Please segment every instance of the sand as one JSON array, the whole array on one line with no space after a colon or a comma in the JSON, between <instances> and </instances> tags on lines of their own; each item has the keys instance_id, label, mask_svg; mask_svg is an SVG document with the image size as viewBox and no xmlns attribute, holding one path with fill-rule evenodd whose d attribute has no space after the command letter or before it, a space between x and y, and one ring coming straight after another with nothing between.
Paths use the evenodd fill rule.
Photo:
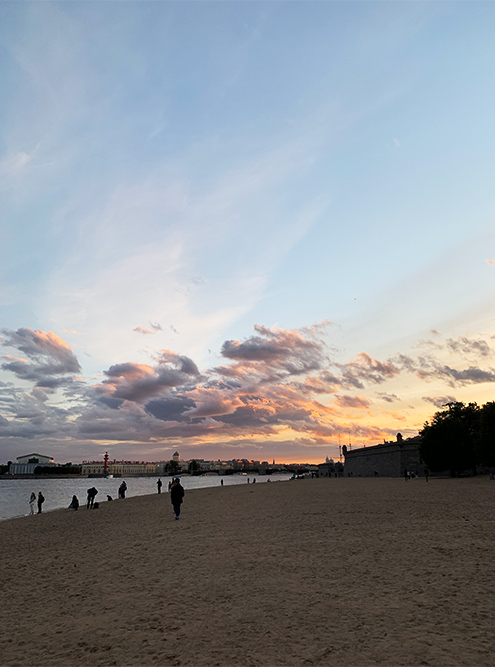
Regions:
<instances>
[{"instance_id":1,"label":"sand","mask_svg":"<svg viewBox=\"0 0 495 667\"><path fill-rule=\"evenodd\" d=\"M46 667L173 665L211 666L332 665L495 665L493 534L495 511L495 483L484 478L459 480L321 479L213 488L187 491L180 521L174 521L167 493L102 503L100 510L60 511L0 523L2 574L0 617L0 665Z\"/></svg>"}]
</instances>

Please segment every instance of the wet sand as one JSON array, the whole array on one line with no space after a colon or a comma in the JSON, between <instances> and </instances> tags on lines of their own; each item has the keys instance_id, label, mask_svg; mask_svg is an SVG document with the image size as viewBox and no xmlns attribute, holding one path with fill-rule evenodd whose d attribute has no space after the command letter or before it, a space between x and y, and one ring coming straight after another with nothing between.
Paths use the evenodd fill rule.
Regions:
<instances>
[{"instance_id":1,"label":"wet sand","mask_svg":"<svg viewBox=\"0 0 495 667\"><path fill-rule=\"evenodd\" d=\"M181 665L219 667L289 665L433 665L495 665L493 533L495 514L495 483L484 478L459 480L345 479L306 480L187 491L180 521L174 521L167 493L102 503L99 510L60 511L0 523L2 578L0 614L0 665L45 667Z\"/></svg>"}]
</instances>

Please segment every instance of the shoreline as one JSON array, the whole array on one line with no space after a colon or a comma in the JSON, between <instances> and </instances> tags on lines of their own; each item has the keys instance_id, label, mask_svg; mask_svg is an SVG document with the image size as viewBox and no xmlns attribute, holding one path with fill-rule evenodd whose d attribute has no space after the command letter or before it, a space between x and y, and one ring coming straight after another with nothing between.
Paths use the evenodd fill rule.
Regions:
<instances>
[{"instance_id":1,"label":"shoreline","mask_svg":"<svg viewBox=\"0 0 495 667\"><path fill-rule=\"evenodd\" d=\"M491 531L495 509L494 488L484 479L409 481L391 478L299 480L290 484L239 485L187 490L180 521L174 522L169 494L136 496L119 503L103 503L98 511L50 511L29 524L23 517L1 522L4 603L0 609L3 648L0 664L11 667L55 667L181 665L208 667L331 665L338 667L387 665L478 666L491 663L495 606Z\"/></svg>"},{"instance_id":2,"label":"shoreline","mask_svg":"<svg viewBox=\"0 0 495 667\"><path fill-rule=\"evenodd\" d=\"M46 501L43 507L43 512L67 508L74 494L78 497L81 505L86 504L87 489L94 485L99 491L97 499L102 505L106 503L109 494L114 500L118 500L118 488L122 481L126 480L128 486L126 499L138 495L153 495L157 490L157 478L129 478L77 479L63 479L17 480L16 482L0 483L0 521L27 516L29 516L29 506L27 501L32 491L42 491ZM222 478L215 476L183 476L182 483L185 489L211 487L217 485L241 485L246 482L247 477L233 476ZM290 479L287 475L267 476L256 477L259 484ZM162 493L166 492L167 487L172 478L162 478ZM255 478L250 475L251 482Z\"/></svg>"}]
</instances>

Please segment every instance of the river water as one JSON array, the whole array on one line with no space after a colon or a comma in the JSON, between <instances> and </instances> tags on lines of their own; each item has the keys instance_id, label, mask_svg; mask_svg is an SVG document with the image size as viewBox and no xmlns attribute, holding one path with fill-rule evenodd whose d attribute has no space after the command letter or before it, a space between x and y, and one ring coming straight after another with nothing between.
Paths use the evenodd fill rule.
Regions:
<instances>
[{"instance_id":1,"label":"river water","mask_svg":"<svg viewBox=\"0 0 495 667\"><path fill-rule=\"evenodd\" d=\"M152 494L157 492L157 477L124 477L120 478L79 478L62 479L54 478L46 479L40 478L34 479L6 479L0 480L0 521L29 514L29 498L33 490L37 495L40 490L45 498L43 506L43 512L68 507L73 495L77 496L81 505L86 504L87 489L93 486L98 489L97 502L106 502L108 494L114 499L118 499L118 488L124 479L127 485L126 497ZM222 479L225 486L241 484L246 484L249 478L251 484L255 478L257 483L262 483L289 480L289 474L274 474L269 476L248 475L208 476L187 476L181 477L181 483L186 490L219 486ZM170 477L162 477L163 486L162 493L166 493Z\"/></svg>"}]
</instances>

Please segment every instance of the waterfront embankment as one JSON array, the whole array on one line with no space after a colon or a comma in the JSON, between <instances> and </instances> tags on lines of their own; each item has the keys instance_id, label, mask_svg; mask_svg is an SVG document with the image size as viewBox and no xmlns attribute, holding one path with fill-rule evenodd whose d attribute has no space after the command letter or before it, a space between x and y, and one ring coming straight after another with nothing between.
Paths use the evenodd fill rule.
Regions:
<instances>
[{"instance_id":1,"label":"waterfront embankment","mask_svg":"<svg viewBox=\"0 0 495 667\"><path fill-rule=\"evenodd\" d=\"M232 486L187 491L180 522L174 521L168 495L141 496L102 505L99 510L61 511L1 522L2 605L0 609L1 665L50 667L180 665L200 667L295 665L493 665L493 619L495 612L493 560L493 517L495 513L495 483L484 479L439 480L353 479L343 478Z\"/></svg>"}]
</instances>

